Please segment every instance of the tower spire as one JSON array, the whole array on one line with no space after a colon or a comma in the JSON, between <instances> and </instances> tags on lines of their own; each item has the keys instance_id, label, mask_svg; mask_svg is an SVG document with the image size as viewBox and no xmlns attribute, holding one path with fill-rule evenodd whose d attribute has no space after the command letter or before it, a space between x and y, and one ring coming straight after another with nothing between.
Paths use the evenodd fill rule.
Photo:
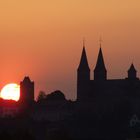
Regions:
<instances>
[{"instance_id":1,"label":"tower spire","mask_svg":"<svg viewBox=\"0 0 140 140\"><path fill-rule=\"evenodd\" d=\"M97 80L103 80L107 79L107 72L104 61L102 50L102 48L100 47L98 56L96 65L94 71L94 79Z\"/></svg>"},{"instance_id":2,"label":"tower spire","mask_svg":"<svg viewBox=\"0 0 140 140\"><path fill-rule=\"evenodd\" d=\"M100 70L101 69L106 71L105 64L104 65L104 60L102 50L102 48L100 48L97 61L96 65L95 70Z\"/></svg>"},{"instance_id":3,"label":"tower spire","mask_svg":"<svg viewBox=\"0 0 140 140\"><path fill-rule=\"evenodd\" d=\"M83 42L83 49L81 58L79 66L77 70L77 99L80 100L78 99L82 100L86 97L87 89L88 86L87 86L90 80L90 68L89 68L86 52L84 39Z\"/></svg>"},{"instance_id":4,"label":"tower spire","mask_svg":"<svg viewBox=\"0 0 140 140\"><path fill-rule=\"evenodd\" d=\"M80 63L78 69L78 70L82 69L83 70L90 70L89 67L87 57L85 48L84 44L84 40L83 42L83 49L81 58Z\"/></svg>"},{"instance_id":5,"label":"tower spire","mask_svg":"<svg viewBox=\"0 0 140 140\"><path fill-rule=\"evenodd\" d=\"M128 71L128 78L131 79L136 79L137 77L137 72L133 63L132 63Z\"/></svg>"}]
</instances>

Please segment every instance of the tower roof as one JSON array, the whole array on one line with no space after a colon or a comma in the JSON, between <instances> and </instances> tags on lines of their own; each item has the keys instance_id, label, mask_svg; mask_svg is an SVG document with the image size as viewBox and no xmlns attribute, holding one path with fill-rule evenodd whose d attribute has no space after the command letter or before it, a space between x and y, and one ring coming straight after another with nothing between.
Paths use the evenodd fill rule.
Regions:
<instances>
[{"instance_id":1,"label":"tower roof","mask_svg":"<svg viewBox=\"0 0 140 140\"><path fill-rule=\"evenodd\" d=\"M97 61L95 69L95 71L98 70L105 70L106 72L106 67L105 67L103 55L101 47L100 48Z\"/></svg>"},{"instance_id":2,"label":"tower roof","mask_svg":"<svg viewBox=\"0 0 140 140\"><path fill-rule=\"evenodd\" d=\"M29 77L30 76L25 76L23 82L29 82L30 84L31 81Z\"/></svg>"},{"instance_id":3,"label":"tower roof","mask_svg":"<svg viewBox=\"0 0 140 140\"><path fill-rule=\"evenodd\" d=\"M86 52L84 45L83 48L81 59L80 62L78 69L78 70L82 69L83 70L90 70L88 63Z\"/></svg>"},{"instance_id":4,"label":"tower roof","mask_svg":"<svg viewBox=\"0 0 140 140\"><path fill-rule=\"evenodd\" d=\"M133 63L132 63L128 71L137 72L135 68Z\"/></svg>"}]
</instances>

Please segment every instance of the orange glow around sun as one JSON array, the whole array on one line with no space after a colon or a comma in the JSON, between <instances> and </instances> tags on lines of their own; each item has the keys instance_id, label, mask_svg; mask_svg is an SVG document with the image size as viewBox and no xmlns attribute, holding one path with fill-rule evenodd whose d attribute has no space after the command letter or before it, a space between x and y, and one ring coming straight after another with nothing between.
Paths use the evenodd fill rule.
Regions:
<instances>
[{"instance_id":1,"label":"orange glow around sun","mask_svg":"<svg viewBox=\"0 0 140 140\"><path fill-rule=\"evenodd\" d=\"M20 86L18 84L12 83L10 84L8 84L2 88L0 95L1 98L7 100L13 100L18 101L20 97Z\"/></svg>"}]
</instances>

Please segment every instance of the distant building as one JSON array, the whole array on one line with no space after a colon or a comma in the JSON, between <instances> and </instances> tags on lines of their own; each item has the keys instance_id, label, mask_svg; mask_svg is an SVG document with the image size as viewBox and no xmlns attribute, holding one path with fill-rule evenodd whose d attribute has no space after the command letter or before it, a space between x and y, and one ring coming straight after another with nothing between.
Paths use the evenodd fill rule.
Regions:
<instances>
[{"instance_id":1,"label":"distant building","mask_svg":"<svg viewBox=\"0 0 140 140\"><path fill-rule=\"evenodd\" d=\"M129 137L128 135L126 136L125 131L127 135L133 130L128 128L129 124L134 125L138 123L139 121L136 116L140 116L140 80L137 76L137 71L133 63L131 65L127 72L127 77L120 79L108 79L108 72L105 63L101 46L101 43L96 64L94 70L93 68L93 73L94 77L91 79L90 70L86 53L85 45L83 48L81 59L77 71L77 96L78 110L78 114L80 111L82 115L79 115L84 118L83 121L88 120L87 122L91 119L90 124L89 122L88 126L87 128L91 128L93 129L91 130L96 130L96 126L95 129L94 128L94 124L98 123L97 125L97 129L100 128L98 132L93 134L98 134L98 133L104 137L107 133L107 131L111 131L114 133L107 134L111 136L116 135L119 137L125 137ZM102 129L104 125L103 124L108 121L108 123L105 127L105 129ZM137 114L132 119L131 118L133 114ZM139 132L140 128L138 128L138 133L140 134ZM135 136L140 138L140 135ZM134 131L134 135L136 133L135 129ZM119 132L120 128L123 129ZM101 136L97 136L98 139ZM93 117L94 119L95 117L95 123L94 121ZM102 120L102 124L101 122L100 120ZM82 130L78 131L82 132ZM104 136L101 134L105 134ZM92 124L90 127L89 126L91 124ZM79 118L82 120L80 117ZM114 124L113 126L111 125ZM79 129L81 128L80 126Z\"/></svg>"},{"instance_id":2,"label":"distant building","mask_svg":"<svg viewBox=\"0 0 140 140\"><path fill-rule=\"evenodd\" d=\"M31 81L29 77L25 77L23 81L21 82L20 83L20 101L24 103L28 102L29 103L34 101L34 83L35 82Z\"/></svg>"},{"instance_id":3,"label":"distant building","mask_svg":"<svg viewBox=\"0 0 140 140\"><path fill-rule=\"evenodd\" d=\"M103 55L101 47L100 48L98 56L96 65L94 70L94 77L92 81L90 78L90 69L88 63L85 47L84 45L81 58L79 66L77 72L77 100L80 101L91 100L96 97L104 98L105 97L126 97L137 97L139 96L140 98L140 81L138 77L137 76L137 72L134 66L134 64L131 65L128 71L128 77L123 79L108 79L107 76L107 70L105 64ZM130 99L133 100L132 98Z\"/></svg>"}]
</instances>

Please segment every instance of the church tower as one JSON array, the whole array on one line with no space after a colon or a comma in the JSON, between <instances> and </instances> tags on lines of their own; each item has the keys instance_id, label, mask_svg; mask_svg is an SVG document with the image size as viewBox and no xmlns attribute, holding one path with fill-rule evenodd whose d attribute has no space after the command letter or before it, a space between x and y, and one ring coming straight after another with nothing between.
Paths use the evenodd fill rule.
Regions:
<instances>
[{"instance_id":1,"label":"church tower","mask_svg":"<svg viewBox=\"0 0 140 140\"><path fill-rule=\"evenodd\" d=\"M128 71L128 79L137 79L137 72L133 64L134 63L132 63Z\"/></svg>"},{"instance_id":2,"label":"church tower","mask_svg":"<svg viewBox=\"0 0 140 140\"><path fill-rule=\"evenodd\" d=\"M22 82L20 82L20 101L24 103L30 103L34 101L34 82L30 80L30 79L27 75L27 78L26 76Z\"/></svg>"},{"instance_id":3,"label":"church tower","mask_svg":"<svg viewBox=\"0 0 140 140\"><path fill-rule=\"evenodd\" d=\"M87 86L89 85L90 77L90 68L89 68L86 52L85 47L83 44L83 49L81 58L79 66L77 70L77 98L78 100L82 98L83 99L85 95L87 90Z\"/></svg>"},{"instance_id":4,"label":"church tower","mask_svg":"<svg viewBox=\"0 0 140 140\"><path fill-rule=\"evenodd\" d=\"M97 61L96 66L94 70L94 80L106 80L107 78L107 71L105 66L104 61L103 55L101 47L100 48Z\"/></svg>"}]
</instances>

